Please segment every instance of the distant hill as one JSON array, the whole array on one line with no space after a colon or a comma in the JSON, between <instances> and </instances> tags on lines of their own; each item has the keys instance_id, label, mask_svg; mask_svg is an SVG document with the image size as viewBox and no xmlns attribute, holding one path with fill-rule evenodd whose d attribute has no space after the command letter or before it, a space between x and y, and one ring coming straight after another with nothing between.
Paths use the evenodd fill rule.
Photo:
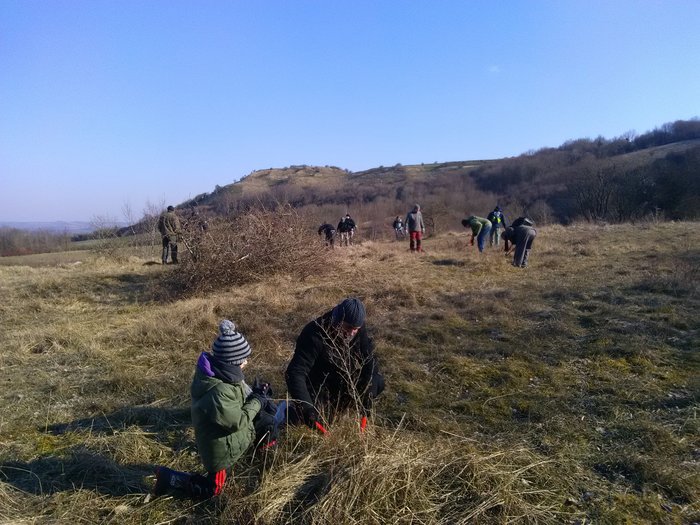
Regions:
<instances>
[{"instance_id":1,"label":"distant hill","mask_svg":"<svg viewBox=\"0 0 700 525\"><path fill-rule=\"evenodd\" d=\"M200 214L208 217L241 213L252 207L273 207L280 203L288 203L310 215L319 222L333 222L346 213L351 213L364 230L385 231L392 216L405 214L414 203L420 203L431 227L435 229L459 227L458 217L471 213L484 216L498 203L509 217L527 213L539 222L568 222L580 219L614 221L634 220L651 214L671 219L700 218L700 120L672 122L640 136L628 135L611 139L580 139L569 141L556 148L545 148L509 158L410 165L383 166L359 172L352 172L338 167L301 165L255 171L234 183L218 187L211 193L204 193L177 207L183 211L196 201Z\"/></svg>"},{"instance_id":2,"label":"distant hill","mask_svg":"<svg viewBox=\"0 0 700 525\"><path fill-rule=\"evenodd\" d=\"M20 221L14 222L9 221L5 222L0 221L0 228L9 228L32 232L41 231L47 231L53 233L66 233L70 234L89 233L95 230L94 226L91 222L73 221L33 222L24 222Z\"/></svg>"}]
</instances>

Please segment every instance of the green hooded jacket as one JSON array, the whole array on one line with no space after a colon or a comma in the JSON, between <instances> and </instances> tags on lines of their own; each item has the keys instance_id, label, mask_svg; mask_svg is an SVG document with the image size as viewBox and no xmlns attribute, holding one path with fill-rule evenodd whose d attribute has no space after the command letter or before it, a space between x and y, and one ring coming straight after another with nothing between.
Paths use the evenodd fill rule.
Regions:
<instances>
[{"instance_id":1,"label":"green hooded jacket","mask_svg":"<svg viewBox=\"0 0 700 525\"><path fill-rule=\"evenodd\" d=\"M487 219L475 216L471 216L466 219L472 231L474 237L478 236L484 226L489 225L487 226L491 227L491 222Z\"/></svg>"},{"instance_id":2,"label":"green hooded jacket","mask_svg":"<svg viewBox=\"0 0 700 525\"><path fill-rule=\"evenodd\" d=\"M255 432L253 420L261 408L260 402L254 398L246 400L243 382L235 383L227 383L215 377L209 377L197 367L191 387L192 404L191 412L197 447L203 464L207 471L211 473L230 468L246 451L255 440Z\"/></svg>"}]
</instances>

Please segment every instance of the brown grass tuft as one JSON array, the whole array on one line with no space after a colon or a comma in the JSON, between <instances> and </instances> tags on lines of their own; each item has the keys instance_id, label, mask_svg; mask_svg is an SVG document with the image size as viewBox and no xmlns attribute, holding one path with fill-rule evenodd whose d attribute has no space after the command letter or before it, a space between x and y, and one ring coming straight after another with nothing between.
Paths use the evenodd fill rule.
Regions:
<instances>
[{"instance_id":1,"label":"brown grass tuft","mask_svg":"<svg viewBox=\"0 0 700 525\"><path fill-rule=\"evenodd\" d=\"M556 483L556 470L562 467L557 460L542 457L523 447L505 451L494 451L474 440L448 434L431 436L408 432L399 426L395 428L370 424L366 433L359 434L356 418L347 418L335 422L329 435L319 438L297 429L288 435L282 448L274 452L256 489L234 504L230 502L222 518L250 523L446 523L560 523L576 514L561 510L568 494L566 487Z\"/></svg>"}]
</instances>

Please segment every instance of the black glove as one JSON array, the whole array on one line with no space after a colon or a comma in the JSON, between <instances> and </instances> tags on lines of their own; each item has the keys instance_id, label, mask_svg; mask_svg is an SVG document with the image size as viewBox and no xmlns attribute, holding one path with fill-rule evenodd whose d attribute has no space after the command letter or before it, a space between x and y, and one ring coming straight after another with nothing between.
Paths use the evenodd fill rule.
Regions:
<instances>
[{"instance_id":1,"label":"black glove","mask_svg":"<svg viewBox=\"0 0 700 525\"><path fill-rule=\"evenodd\" d=\"M306 405L303 409L303 415L304 423L313 429L315 427L315 423L320 419L319 413L315 406L311 405Z\"/></svg>"},{"instance_id":2,"label":"black glove","mask_svg":"<svg viewBox=\"0 0 700 525\"><path fill-rule=\"evenodd\" d=\"M269 383L262 382L256 377L253 384L252 389L253 393L255 393L267 398L272 397L272 389Z\"/></svg>"},{"instance_id":3,"label":"black glove","mask_svg":"<svg viewBox=\"0 0 700 525\"><path fill-rule=\"evenodd\" d=\"M275 427L273 415L261 410L256 416L253 421L256 434L256 442L260 447L271 443L277 440L279 436L279 429Z\"/></svg>"},{"instance_id":4,"label":"black glove","mask_svg":"<svg viewBox=\"0 0 700 525\"><path fill-rule=\"evenodd\" d=\"M250 395L248 399L256 399L260 402L261 408L261 410L264 409L269 398L261 394L254 391L250 394Z\"/></svg>"}]
</instances>

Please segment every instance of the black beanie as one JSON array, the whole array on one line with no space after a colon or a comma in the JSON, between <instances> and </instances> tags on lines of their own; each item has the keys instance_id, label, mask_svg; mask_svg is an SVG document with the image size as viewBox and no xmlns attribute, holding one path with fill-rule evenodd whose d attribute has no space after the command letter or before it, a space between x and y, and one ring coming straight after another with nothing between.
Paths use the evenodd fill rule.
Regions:
<instances>
[{"instance_id":1,"label":"black beanie","mask_svg":"<svg viewBox=\"0 0 700 525\"><path fill-rule=\"evenodd\" d=\"M346 298L332 310L333 323L337 324L345 322L354 327L361 327L365 321L365 308L362 302L356 298Z\"/></svg>"}]
</instances>

